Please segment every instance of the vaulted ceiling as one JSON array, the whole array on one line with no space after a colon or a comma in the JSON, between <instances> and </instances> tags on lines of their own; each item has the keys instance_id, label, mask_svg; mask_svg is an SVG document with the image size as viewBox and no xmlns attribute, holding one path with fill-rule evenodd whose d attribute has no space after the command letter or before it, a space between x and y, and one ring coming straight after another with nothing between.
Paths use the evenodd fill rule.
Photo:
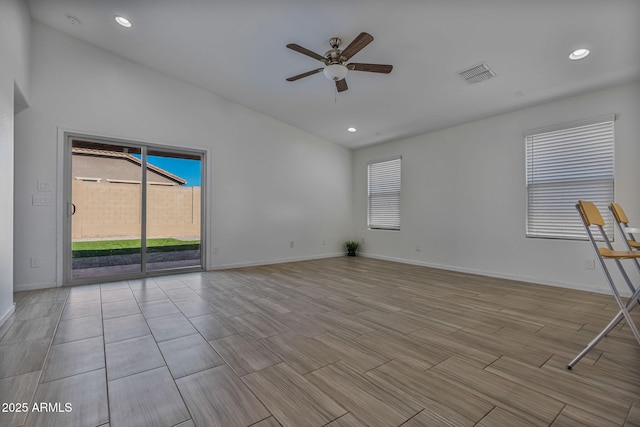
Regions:
<instances>
[{"instance_id":1,"label":"vaulted ceiling","mask_svg":"<svg viewBox=\"0 0 640 427\"><path fill-rule=\"evenodd\" d=\"M428 132L565 97L640 79L640 0L631 0L312 0L28 0L32 18L48 26L217 94L225 98L351 149ZM349 90L336 94L335 85L320 73L291 83L285 78L323 66L320 62L284 47L293 42L322 55L329 48L329 38L342 37L344 47L364 30L376 39L353 58L355 62L393 64L393 71L389 75L351 71L347 75ZM476 84L466 83L456 72L485 62L497 73L495 78ZM577 48L588 48L592 54L580 61L570 61L567 55ZM116 14L130 19L134 25L127 30L114 22ZM354 133L346 132L349 126L359 129Z\"/></svg>"}]
</instances>

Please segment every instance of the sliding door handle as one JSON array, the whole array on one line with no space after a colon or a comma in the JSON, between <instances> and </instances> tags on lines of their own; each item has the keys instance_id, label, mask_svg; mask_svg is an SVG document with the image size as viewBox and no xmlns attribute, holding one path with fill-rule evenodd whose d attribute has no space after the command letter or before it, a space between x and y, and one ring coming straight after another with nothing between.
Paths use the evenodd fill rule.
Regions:
<instances>
[{"instance_id":1,"label":"sliding door handle","mask_svg":"<svg viewBox=\"0 0 640 427\"><path fill-rule=\"evenodd\" d=\"M69 214L71 216L73 216L76 212L76 207L74 203L69 203L69 209L70 207Z\"/></svg>"}]
</instances>

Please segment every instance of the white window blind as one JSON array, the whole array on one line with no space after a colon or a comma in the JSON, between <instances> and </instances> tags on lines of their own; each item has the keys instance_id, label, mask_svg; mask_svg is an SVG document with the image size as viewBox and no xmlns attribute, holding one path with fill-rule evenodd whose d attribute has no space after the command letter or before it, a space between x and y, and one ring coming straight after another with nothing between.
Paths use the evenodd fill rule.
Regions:
<instances>
[{"instance_id":1,"label":"white window blind","mask_svg":"<svg viewBox=\"0 0 640 427\"><path fill-rule=\"evenodd\" d=\"M526 179L528 199L526 233L527 237L536 237L578 239L586 239L584 227L575 206L578 200L586 200L594 202L605 218L607 235L613 235L613 225L609 213L608 205L613 201L614 191L614 115L573 124L569 127L534 131L526 135Z\"/></svg>"},{"instance_id":2,"label":"white window blind","mask_svg":"<svg viewBox=\"0 0 640 427\"><path fill-rule=\"evenodd\" d=\"M400 205L401 183L401 157L397 157L389 160L372 162L368 163L368 226L372 229L400 230Z\"/></svg>"}]
</instances>

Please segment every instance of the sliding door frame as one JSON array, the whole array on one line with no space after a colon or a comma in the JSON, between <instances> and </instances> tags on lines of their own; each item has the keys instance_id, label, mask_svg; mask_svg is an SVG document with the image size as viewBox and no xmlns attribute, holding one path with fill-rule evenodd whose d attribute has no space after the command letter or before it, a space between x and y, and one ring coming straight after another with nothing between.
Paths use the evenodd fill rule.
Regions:
<instances>
[{"instance_id":1,"label":"sliding door frame","mask_svg":"<svg viewBox=\"0 0 640 427\"><path fill-rule=\"evenodd\" d=\"M61 216L61 220L57 222L63 226L58 228L60 234L58 264L61 268L61 274L57 274L59 286L76 285L133 279L189 272L205 271L207 262L208 231L207 210L209 192L207 182L207 174L209 162L208 150L204 148L196 148L172 146L151 142L131 140L87 134L83 132L66 131L60 130L59 135L59 162L62 166L62 172L59 176L58 183L62 191L62 196L59 200L58 210ZM141 242L141 272L73 279L72 274L72 190L72 146L74 140L78 140L103 144L108 144L141 149L141 228L140 232ZM147 153L149 149L163 151L167 153L199 155L201 159L200 164L201 187L200 202L200 265L191 267L180 267L147 271L147 249L146 244L147 226Z\"/></svg>"}]
</instances>

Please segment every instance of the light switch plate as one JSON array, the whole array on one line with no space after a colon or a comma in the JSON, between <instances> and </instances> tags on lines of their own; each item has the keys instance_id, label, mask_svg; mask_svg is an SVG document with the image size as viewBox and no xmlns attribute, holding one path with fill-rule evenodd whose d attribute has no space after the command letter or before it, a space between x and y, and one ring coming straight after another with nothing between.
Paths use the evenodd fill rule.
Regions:
<instances>
[{"instance_id":1,"label":"light switch plate","mask_svg":"<svg viewBox=\"0 0 640 427\"><path fill-rule=\"evenodd\" d=\"M40 192L50 192L51 190L51 186L50 182L38 180L37 185L37 191Z\"/></svg>"},{"instance_id":2,"label":"light switch plate","mask_svg":"<svg viewBox=\"0 0 640 427\"><path fill-rule=\"evenodd\" d=\"M49 195L33 195L32 198L32 205L35 206L51 206L51 196Z\"/></svg>"}]
</instances>

